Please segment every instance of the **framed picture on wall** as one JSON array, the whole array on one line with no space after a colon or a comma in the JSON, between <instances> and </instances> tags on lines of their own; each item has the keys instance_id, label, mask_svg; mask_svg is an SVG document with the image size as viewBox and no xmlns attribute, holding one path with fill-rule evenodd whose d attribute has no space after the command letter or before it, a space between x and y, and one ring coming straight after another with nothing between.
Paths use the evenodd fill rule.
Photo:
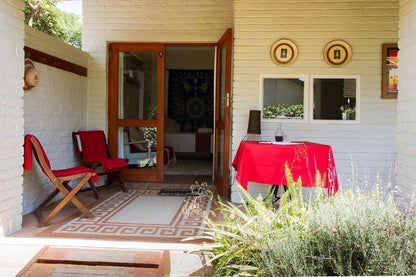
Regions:
<instances>
[{"instance_id":1,"label":"framed picture on wall","mask_svg":"<svg viewBox=\"0 0 416 277\"><path fill-rule=\"evenodd\" d=\"M398 55L399 49L397 43L382 44L382 99L397 99L398 93L398 85L399 81L398 74Z\"/></svg>"}]
</instances>

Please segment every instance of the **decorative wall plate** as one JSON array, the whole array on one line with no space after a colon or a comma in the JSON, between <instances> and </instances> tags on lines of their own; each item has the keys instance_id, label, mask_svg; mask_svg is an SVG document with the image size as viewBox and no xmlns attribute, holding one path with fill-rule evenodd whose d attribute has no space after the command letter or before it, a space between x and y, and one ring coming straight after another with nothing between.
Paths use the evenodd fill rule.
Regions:
<instances>
[{"instance_id":1,"label":"decorative wall plate","mask_svg":"<svg viewBox=\"0 0 416 277\"><path fill-rule=\"evenodd\" d=\"M352 54L351 47L345 42L341 40L336 40L329 42L326 46L323 53L325 61L330 65L334 67L341 67L345 65L351 60Z\"/></svg>"},{"instance_id":2,"label":"decorative wall plate","mask_svg":"<svg viewBox=\"0 0 416 277\"><path fill-rule=\"evenodd\" d=\"M283 66L287 66L295 62L297 58L298 53L297 46L291 41L286 39L282 39L277 41L272 45L270 54L271 56L272 61L278 65Z\"/></svg>"}]
</instances>

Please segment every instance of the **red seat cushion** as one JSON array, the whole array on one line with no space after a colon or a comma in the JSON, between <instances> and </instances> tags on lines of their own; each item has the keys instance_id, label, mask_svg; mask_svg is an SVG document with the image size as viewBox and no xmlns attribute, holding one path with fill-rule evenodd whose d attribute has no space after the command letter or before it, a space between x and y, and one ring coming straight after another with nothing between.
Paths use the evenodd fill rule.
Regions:
<instances>
[{"instance_id":1,"label":"red seat cushion","mask_svg":"<svg viewBox=\"0 0 416 277\"><path fill-rule=\"evenodd\" d=\"M114 172L123 170L127 168L128 166L126 160L119 158L112 158L102 161L103 171L104 172Z\"/></svg>"},{"instance_id":2,"label":"red seat cushion","mask_svg":"<svg viewBox=\"0 0 416 277\"><path fill-rule=\"evenodd\" d=\"M85 167L74 167L70 168L57 170L52 170L53 174L57 177L65 177L78 174L92 172L90 173L95 173L95 177L94 175L90 180L94 182L95 182L99 181L98 177L94 169L89 168Z\"/></svg>"},{"instance_id":3,"label":"red seat cushion","mask_svg":"<svg viewBox=\"0 0 416 277\"><path fill-rule=\"evenodd\" d=\"M168 157L169 155L169 161L173 159L175 155L174 154L174 148L171 146L165 146L165 150L167 150L169 154Z\"/></svg>"}]
</instances>

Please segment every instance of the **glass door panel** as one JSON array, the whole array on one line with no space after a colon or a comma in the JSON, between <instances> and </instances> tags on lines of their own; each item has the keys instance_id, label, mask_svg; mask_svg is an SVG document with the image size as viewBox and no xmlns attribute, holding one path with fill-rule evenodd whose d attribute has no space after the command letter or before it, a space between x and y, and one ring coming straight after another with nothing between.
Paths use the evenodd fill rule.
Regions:
<instances>
[{"instance_id":1,"label":"glass door panel","mask_svg":"<svg viewBox=\"0 0 416 277\"><path fill-rule=\"evenodd\" d=\"M128 160L128 169L156 169L157 161L157 127L136 127L119 127L119 142L124 142L119 144L119 157L123 158Z\"/></svg>"},{"instance_id":2,"label":"glass door panel","mask_svg":"<svg viewBox=\"0 0 416 277\"><path fill-rule=\"evenodd\" d=\"M119 102L118 115L119 119L140 119L149 120L156 119L157 109L157 89L158 85L157 66L157 53L153 52L119 52L119 59Z\"/></svg>"},{"instance_id":3,"label":"glass door panel","mask_svg":"<svg viewBox=\"0 0 416 277\"><path fill-rule=\"evenodd\" d=\"M109 82L109 143L110 155L128 159L129 168L122 173L123 179L127 181L163 181L163 161L163 154L164 82L164 44L115 43L110 45Z\"/></svg>"},{"instance_id":4,"label":"glass door panel","mask_svg":"<svg viewBox=\"0 0 416 277\"><path fill-rule=\"evenodd\" d=\"M218 139L217 158L217 172L218 176L222 178L224 174L223 175L224 167L224 161L223 163L224 157L224 130L218 130Z\"/></svg>"},{"instance_id":5,"label":"glass door panel","mask_svg":"<svg viewBox=\"0 0 416 277\"><path fill-rule=\"evenodd\" d=\"M219 71L220 71L219 78L219 82L220 86L219 91L219 120L224 122L225 116L226 94L226 87L225 89L226 81L226 55L227 49L226 45L221 48L219 58L219 62L220 66Z\"/></svg>"},{"instance_id":6,"label":"glass door panel","mask_svg":"<svg viewBox=\"0 0 416 277\"><path fill-rule=\"evenodd\" d=\"M230 152L230 137L231 133L230 116L231 87L232 35L232 30L228 29L219 41L217 45L217 58L216 95L215 104L216 102L215 123L215 148L214 171L214 182L220 194L227 197L229 193L229 174Z\"/></svg>"}]
</instances>

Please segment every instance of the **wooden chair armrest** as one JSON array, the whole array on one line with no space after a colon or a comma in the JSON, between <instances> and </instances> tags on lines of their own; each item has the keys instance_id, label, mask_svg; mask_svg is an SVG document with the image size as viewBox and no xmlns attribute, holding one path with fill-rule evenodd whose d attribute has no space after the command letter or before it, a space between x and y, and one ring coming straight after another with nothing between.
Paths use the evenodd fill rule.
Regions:
<instances>
[{"instance_id":1,"label":"wooden chair armrest","mask_svg":"<svg viewBox=\"0 0 416 277\"><path fill-rule=\"evenodd\" d=\"M144 143L148 143L148 141L144 140L146 141L132 141L124 143L124 144L128 145L133 144Z\"/></svg>"}]
</instances>

